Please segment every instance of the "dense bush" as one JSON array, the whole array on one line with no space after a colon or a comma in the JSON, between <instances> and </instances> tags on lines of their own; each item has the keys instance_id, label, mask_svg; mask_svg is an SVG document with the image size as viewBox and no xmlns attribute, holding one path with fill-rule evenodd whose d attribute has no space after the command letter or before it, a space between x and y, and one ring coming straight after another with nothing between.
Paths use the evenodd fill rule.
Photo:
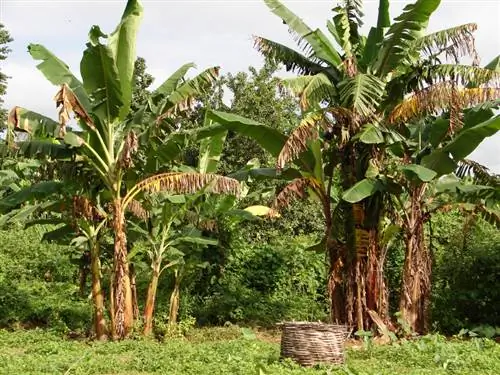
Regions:
<instances>
[{"instance_id":1,"label":"dense bush","mask_svg":"<svg viewBox=\"0 0 500 375\"><path fill-rule=\"evenodd\" d=\"M190 292L186 294L181 305L184 311L195 316L201 324L219 324L227 322L240 322L263 325L272 325L279 321L288 319L303 320L316 320L325 319L327 306L324 287L326 278L324 255L304 251L304 245L298 241L252 244L234 240L232 249L230 249L220 272L220 276L212 279L209 287L201 285L207 281L205 277L194 283Z\"/></svg>"},{"instance_id":2,"label":"dense bush","mask_svg":"<svg viewBox=\"0 0 500 375\"><path fill-rule=\"evenodd\" d=\"M73 255L71 248L41 242L41 233L35 227L24 231L20 228L13 228L7 231L0 231L0 242L2 246L0 252L0 326L7 327L20 326L42 326L66 330L85 329L90 322L91 311L89 302L80 296L77 279L78 267L70 260Z\"/></svg>"},{"instance_id":3,"label":"dense bush","mask_svg":"<svg viewBox=\"0 0 500 375\"><path fill-rule=\"evenodd\" d=\"M436 216L433 222L434 239L433 244L435 259L433 291L433 310L432 319L435 323L435 328L446 333L456 333L462 328L472 329L481 325L500 326L500 306L498 302L500 298L500 232L486 222L476 218L468 218L457 212Z\"/></svg>"}]
</instances>

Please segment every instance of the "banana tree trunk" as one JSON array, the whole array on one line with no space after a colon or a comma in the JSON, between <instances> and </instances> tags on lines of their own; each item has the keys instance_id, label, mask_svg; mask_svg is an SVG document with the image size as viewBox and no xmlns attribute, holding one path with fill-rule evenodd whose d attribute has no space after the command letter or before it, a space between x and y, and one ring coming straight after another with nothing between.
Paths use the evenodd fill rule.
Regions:
<instances>
[{"instance_id":1,"label":"banana tree trunk","mask_svg":"<svg viewBox=\"0 0 500 375\"><path fill-rule=\"evenodd\" d=\"M80 259L79 268L79 287L80 297L84 297L86 293L86 287L87 279L89 271L89 258L90 256L87 251L85 251Z\"/></svg>"},{"instance_id":2,"label":"banana tree trunk","mask_svg":"<svg viewBox=\"0 0 500 375\"><path fill-rule=\"evenodd\" d=\"M133 312L132 295L127 256L127 243L125 229L125 221L124 212L121 199L118 198L113 202L114 214L113 226L115 239L114 244L114 281L113 285L114 303L114 327L113 331L115 338L122 339L126 337L132 329L133 323Z\"/></svg>"},{"instance_id":3,"label":"banana tree trunk","mask_svg":"<svg viewBox=\"0 0 500 375\"><path fill-rule=\"evenodd\" d=\"M174 279L174 287L170 297L169 318L169 324L176 324L177 322L179 308L180 294L180 276L178 270L175 270Z\"/></svg>"},{"instance_id":4,"label":"banana tree trunk","mask_svg":"<svg viewBox=\"0 0 500 375\"><path fill-rule=\"evenodd\" d=\"M403 318L407 323L413 332L420 333L425 333L429 330L428 321L431 287L432 259L431 254L425 243L424 230L424 225L426 218L422 205L422 196L426 185L423 185L412 189L410 196L410 209L404 231L405 253L405 259L402 284L399 307Z\"/></svg>"},{"instance_id":5,"label":"banana tree trunk","mask_svg":"<svg viewBox=\"0 0 500 375\"><path fill-rule=\"evenodd\" d=\"M329 264L330 262L329 271L328 284L327 288L330 299L330 314L331 322L335 324L344 324L346 320L345 317L345 296L342 284L343 263L339 255L341 251L340 245L328 238L327 243L327 249L329 257Z\"/></svg>"},{"instance_id":6,"label":"banana tree trunk","mask_svg":"<svg viewBox=\"0 0 500 375\"><path fill-rule=\"evenodd\" d=\"M90 257L91 261L92 294L94 309L94 327L97 340L103 340L107 339L107 330L106 321L104 313L105 308L104 305L104 298L101 286L101 273L99 255L99 244L97 243L92 246Z\"/></svg>"},{"instance_id":7,"label":"banana tree trunk","mask_svg":"<svg viewBox=\"0 0 500 375\"><path fill-rule=\"evenodd\" d=\"M132 297L133 313L133 317L134 321L138 319L139 317L139 310L137 292L135 267L133 263L130 263L129 266L130 275L131 289Z\"/></svg>"},{"instance_id":8,"label":"banana tree trunk","mask_svg":"<svg viewBox=\"0 0 500 375\"><path fill-rule=\"evenodd\" d=\"M153 270L150 282L148 288L147 292L146 303L144 311L144 331L143 333L146 337L152 333L153 319L157 289L159 277L160 265L156 263L153 266Z\"/></svg>"},{"instance_id":9,"label":"banana tree trunk","mask_svg":"<svg viewBox=\"0 0 500 375\"><path fill-rule=\"evenodd\" d=\"M385 282L384 273L385 258L382 251L379 240L379 232L377 228L372 228L369 232L369 237L368 252L367 256L368 260L366 278L366 289L367 295L366 299L367 309L377 313L384 323L389 323L389 296L388 289Z\"/></svg>"},{"instance_id":10,"label":"banana tree trunk","mask_svg":"<svg viewBox=\"0 0 500 375\"><path fill-rule=\"evenodd\" d=\"M375 312L384 322L388 322L388 293L384 278L382 253L379 241L378 223L380 212L370 212L370 217L367 221L368 211L366 203L351 205L351 209L352 219L346 219L347 250L346 261L346 302L345 306L346 312L346 324L359 330L370 330L374 323L369 312Z\"/></svg>"}]
</instances>

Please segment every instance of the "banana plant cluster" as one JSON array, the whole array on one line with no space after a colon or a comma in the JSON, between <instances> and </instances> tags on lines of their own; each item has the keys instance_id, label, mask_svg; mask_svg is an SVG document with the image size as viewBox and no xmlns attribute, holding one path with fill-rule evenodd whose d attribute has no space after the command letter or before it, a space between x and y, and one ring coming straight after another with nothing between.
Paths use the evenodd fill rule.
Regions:
<instances>
[{"instance_id":1,"label":"banana plant cluster","mask_svg":"<svg viewBox=\"0 0 500 375\"><path fill-rule=\"evenodd\" d=\"M327 22L328 33L312 29L278 0L264 0L269 9L285 23L301 50L296 50L262 37L255 37L255 47L267 58L285 65L287 70L298 72L300 76L281 80L282 86L297 96L303 112L303 120L287 139L268 130L257 135L261 125L243 119L217 113L212 114L218 123L252 137L277 158L276 170L284 174L296 174L295 179L278 197L277 204L287 204L292 197L302 198L311 193L322 202L325 219L325 238L317 247L326 247L330 260L330 278L328 288L331 298L332 320L365 329L372 325L374 312L388 322L387 292L384 280L379 224L385 214L390 215L386 191L399 191L414 178L432 179L454 171L458 162L475 149L483 139L498 131L498 118L483 108L500 99L498 83L497 59L484 68L479 68L473 33L478 26L467 24L425 35L429 19L440 4L440 0L419 0L406 6L391 24L388 0L380 0L377 23L366 36L361 35L362 17L362 1L346 0L333 9L333 18ZM403 314L415 331L424 331L423 327L410 309L419 300L426 301L427 288L414 292L402 306ZM424 122L433 133L434 144L415 147L415 125ZM391 182L381 171L399 157L398 175L403 179ZM460 65L461 57L472 57L473 65ZM338 177L342 191L337 191L333 182ZM465 111L481 113L473 120ZM409 274L408 282L422 285ZM407 247L407 260L411 258Z\"/></svg>"},{"instance_id":2,"label":"banana plant cluster","mask_svg":"<svg viewBox=\"0 0 500 375\"><path fill-rule=\"evenodd\" d=\"M113 277L110 306L111 330L112 337L123 338L129 333L133 325L133 306L128 259L125 212L134 206L143 194L162 191L186 194L196 192L209 184L215 193L238 194L240 184L235 180L210 173L164 171L158 175L162 168L147 168L141 173L140 166L130 172L138 159L134 157L140 148L150 144L158 147L163 158L155 156L155 150L146 153L148 166L156 166L160 163L167 164L165 159L172 160L178 155L183 137L175 133L176 115L192 107L196 96L209 87L218 75L218 67L208 69L191 80L187 80L183 77L193 64L184 65L154 91L146 105L132 117L130 111L136 43L136 36L142 16L143 9L139 1L129 0L119 24L111 34L107 35L96 25L90 29L88 42L80 64L81 81L70 71L67 65L41 45L29 45L28 50L34 59L41 61L37 67L51 83L60 87L54 99L59 113L59 122L20 107L16 107L9 113L7 144L14 153L34 151L30 156L59 157L73 158L85 163L99 182L99 195L106 213L106 221L114 236ZM61 186L56 180L51 182L56 186L50 191L44 191L38 185L38 199L58 193ZM88 238L93 238L98 234L97 226L92 233ZM21 141L17 135L21 132L28 134Z\"/></svg>"}]
</instances>

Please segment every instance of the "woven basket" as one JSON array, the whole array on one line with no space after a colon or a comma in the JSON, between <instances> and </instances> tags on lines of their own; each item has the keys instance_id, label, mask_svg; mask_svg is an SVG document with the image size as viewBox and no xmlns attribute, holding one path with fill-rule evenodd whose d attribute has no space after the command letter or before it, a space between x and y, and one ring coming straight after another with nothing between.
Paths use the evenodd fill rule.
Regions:
<instances>
[{"instance_id":1,"label":"woven basket","mask_svg":"<svg viewBox=\"0 0 500 375\"><path fill-rule=\"evenodd\" d=\"M281 358L290 358L304 366L311 366L320 363L340 364L344 363L345 357L344 345L348 332L348 327L341 325L336 325L320 323L300 322L287 322L282 324L281 353Z\"/></svg>"}]
</instances>

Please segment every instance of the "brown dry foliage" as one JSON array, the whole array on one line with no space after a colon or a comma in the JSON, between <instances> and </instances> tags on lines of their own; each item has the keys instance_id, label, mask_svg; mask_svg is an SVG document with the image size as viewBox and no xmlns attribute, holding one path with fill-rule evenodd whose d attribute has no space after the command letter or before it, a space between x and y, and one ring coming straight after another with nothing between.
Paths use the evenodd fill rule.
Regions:
<instances>
[{"instance_id":1,"label":"brown dry foliage","mask_svg":"<svg viewBox=\"0 0 500 375\"><path fill-rule=\"evenodd\" d=\"M70 115L73 111L76 117L84 121L89 127L94 128L94 125L92 120L83 107L80 103L78 99L73 92L66 84L62 84L60 89L54 97L54 101L56 102L56 106L59 110L59 121L61 125L59 136L62 137L66 134L66 124L70 119Z\"/></svg>"},{"instance_id":2,"label":"brown dry foliage","mask_svg":"<svg viewBox=\"0 0 500 375\"><path fill-rule=\"evenodd\" d=\"M173 192L179 194L192 194L206 187L208 192L220 194L228 194L239 195L240 191L240 185L238 181L234 179L214 174L205 174L193 172L173 172L169 173L163 173L147 178L136 185L138 190L150 192L158 192L162 191L169 192Z\"/></svg>"},{"instance_id":3,"label":"brown dry foliage","mask_svg":"<svg viewBox=\"0 0 500 375\"><path fill-rule=\"evenodd\" d=\"M105 214L99 210L99 208L95 206L93 202L84 196L73 196L72 203L72 215L74 220L82 218L89 221L93 221L97 222L102 220L104 218Z\"/></svg>"},{"instance_id":4,"label":"brown dry foliage","mask_svg":"<svg viewBox=\"0 0 500 375\"><path fill-rule=\"evenodd\" d=\"M271 207L273 212L276 213L280 209L289 205L293 200L298 199L304 199L308 194L308 189L311 189L316 192L319 196L323 196L323 189L320 183L315 179L311 177L307 177L305 178L299 178L295 179L288 184L276 197Z\"/></svg>"},{"instance_id":5,"label":"brown dry foliage","mask_svg":"<svg viewBox=\"0 0 500 375\"><path fill-rule=\"evenodd\" d=\"M130 168L134 166L132 159L132 155L138 151L138 138L134 131L130 131L126 137L124 146L120 156L120 162L119 160L120 167L125 168Z\"/></svg>"},{"instance_id":6,"label":"brown dry foliage","mask_svg":"<svg viewBox=\"0 0 500 375\"><path fill-rule=\"evenodd\" d=\"M149 213L143 206L140 202L134 199L132 199L128 204L126 209L139 219L144 220L145 220L149 217Z\"/></svg>"},{"instance_id":7,"label":"brown dry foliage","mask_svg":"<svg viewBox=\"0 0 500 375\"><path fill-rule=\"evenodd\" d=\"M444 83L435 84L417 92L395 107L388 117L389 123L396 124L423 117L429 114L437 114L442 111L449 110L452 105L457 108L463 109L486 102L500 99L500 88L468 88L456 89L455 83L449 82L442 82ZM449 100L454 96L453 101Z\"/></svg>"},{"instance_id":8,"label":"brown dry foliage","mask_svg":"<svg viewBox=\"0 0 500 375\"><path fill-rule=\"evenodd\" d=\"M323 116L314 115L303 119L297 128L290 134L277 159L277 169L282 169L289 162L295 159L299 154L307 149L309 140L317 139L319 135L317 127L318 122Z\"/></svg>"}]
</instances>

